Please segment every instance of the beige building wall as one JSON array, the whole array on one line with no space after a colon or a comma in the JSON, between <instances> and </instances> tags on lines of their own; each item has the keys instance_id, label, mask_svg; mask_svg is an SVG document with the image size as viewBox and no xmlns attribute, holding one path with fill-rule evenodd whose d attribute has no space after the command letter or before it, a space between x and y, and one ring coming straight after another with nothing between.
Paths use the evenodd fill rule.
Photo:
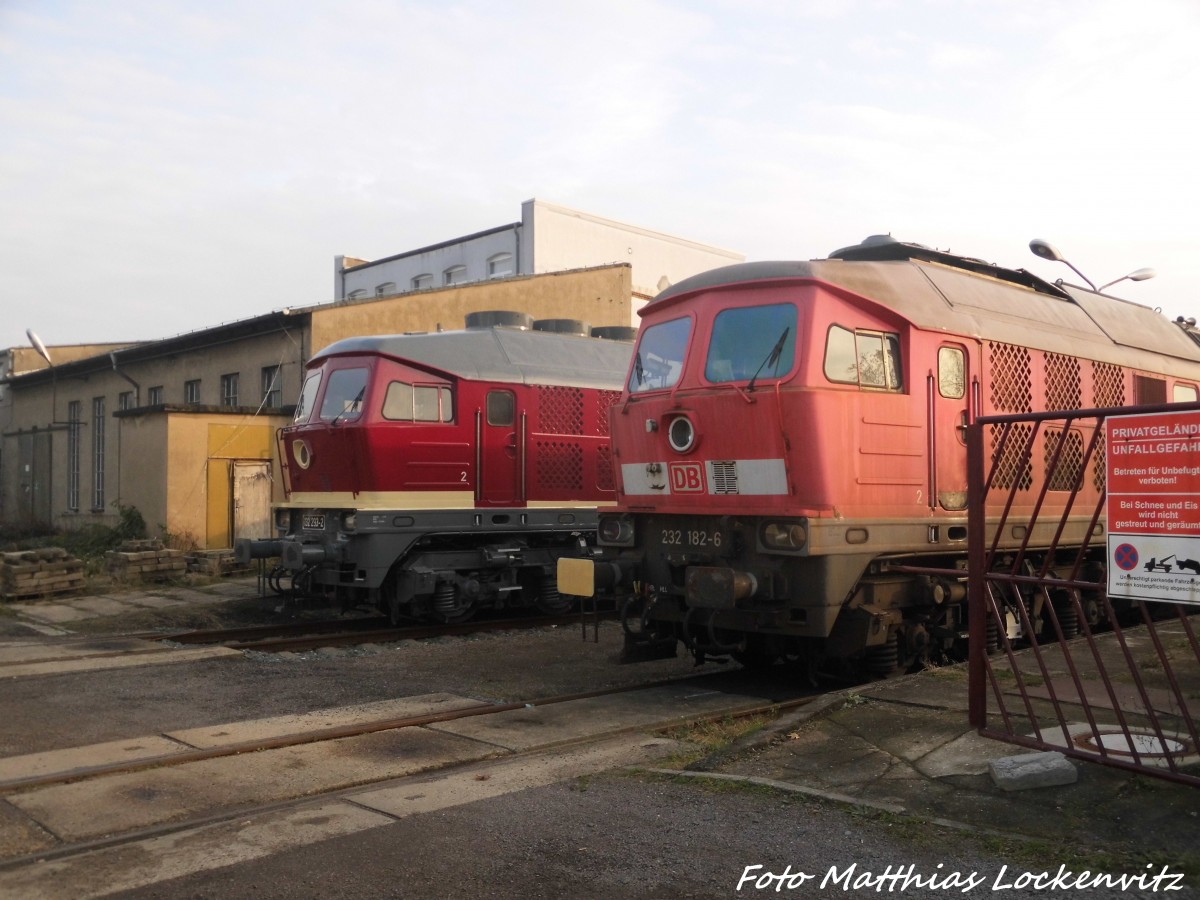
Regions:
<instances>
[{"instance_id":1,"label":"beige building wall","mask_svg":"<svg viewBox=\"0 0 1200 900\"><path fill-rule=\"evenodd\" d=\"M627 263L588 269L475 283L417 292L387 298L345 302L308 309L312 317L312 347L314 353L341 339L362 335L463 329L467 313L495 310L508 310L527 313L537 319L567 318L582 320L593 326L628 326L632 315L631 267Z\"/></svg>"},{"instance_id":2,"label":"beige building wall","mask_svg":"<svg viewBox=\"0 0 1200 900\"><path fill-rule=\"evenodd\" d=\"M539 319L579 319L593 326L627 326L632 315L631 267L623 263L594 268L494 280L363 301L338 303L264 316L118 352L116 370L107 354L54 366L52 373L34 372L9 384L9 403L0 410L0 522L27 525L22 512L36 506L34 520L71 530L93 523L117 524L119 504L138 508L153 535L163 531L203 547L230 547L237 490L246 490L246 479L235 478L235 469L257 471L269 466L269 476L247 479L254 484L268 480L272 500L284 499L274 434L290 417L261 408L263 367L280 366L279 405L290 409L299 394L305 362L316 352L338 340L359 335L462 329L468 313L496 310L518 311ZM103 502L96 502L93 402L100 397L104 402ZM71 432L68 420L71 401L78 402L78 509L68 503ZM236 372L240 383L236 408L223 407L220 376ZM185 405L184 384L199 379L199 404ZM36 479L21 470L24 457L33 459ZM161 388L161 402L151 403L152 388ZM25 487L37 481L36 504ZM122 395L130 408L121 411Z\"/></svg>"}]
</instances>

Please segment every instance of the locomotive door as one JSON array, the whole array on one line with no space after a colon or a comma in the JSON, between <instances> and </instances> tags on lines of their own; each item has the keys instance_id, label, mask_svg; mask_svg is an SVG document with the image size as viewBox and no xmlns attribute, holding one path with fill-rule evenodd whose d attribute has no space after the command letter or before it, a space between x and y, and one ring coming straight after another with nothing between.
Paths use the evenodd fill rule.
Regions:
<instances>
[{"instance_id":1,"label":"locomotive door","mask_svg":"<svg viewBox=\"0 0 1200 900\"><path fill-rule=\"evenodd\" d=\"M488 392L482 421L479 502L482 506L511 506L521 501L519 474L522 462L516 426L517 418L515 393L507 390L493 390Z\"/></svg>"},{"instance_id":2,"label":"locomotive door","mask_svg":"<svg viewBox=\"0 0 1200 900\"><path fill-rule=\"evenodd\" d=\"M935 457L931 463L932 493L929 506L950 511L965 511L967 504L966 427L970 420L969 377L969 354L964 346L957 344L943 344L938 348L936 373L930 381L930 448Z\"/></svg>"}]
</instances>

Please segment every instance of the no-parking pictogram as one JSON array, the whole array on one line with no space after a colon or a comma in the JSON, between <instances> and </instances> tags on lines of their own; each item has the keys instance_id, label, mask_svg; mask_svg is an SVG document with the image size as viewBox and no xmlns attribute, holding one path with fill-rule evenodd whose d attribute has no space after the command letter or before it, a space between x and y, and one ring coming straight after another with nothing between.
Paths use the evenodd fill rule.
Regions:
<instances>
[{"instance_id":1,"label":"no-parking pictogram","mask_svg":"<svg viewBox=\"0 0 1200 900\"><path fill-rule=\"evenodd\" d=\"M1139 560L1139 555L1136 547L1128 543L1122 543L1114 550L1114 562L1122 570L1129 571L1135 568Z\"/></svg>"}]
</instances>

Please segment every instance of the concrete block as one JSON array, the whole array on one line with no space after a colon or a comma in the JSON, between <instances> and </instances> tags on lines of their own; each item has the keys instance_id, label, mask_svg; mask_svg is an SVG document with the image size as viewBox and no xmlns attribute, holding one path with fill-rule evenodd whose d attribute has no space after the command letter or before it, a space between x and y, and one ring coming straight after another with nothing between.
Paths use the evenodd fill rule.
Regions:
<instances>
[{"instance_id":1,"label":"concrete block","mask_svg":"<svg viewBox=\"0 0 1200 900\"><path fill-rule=\"evenodd\" d=\"M994 784L1003 790L1012 791L1072 784L1078 780L1078 773L1073 763L1060 752L1050 751L1018 755L989 761L989 771Z\"/></svg>"}]
</instances>

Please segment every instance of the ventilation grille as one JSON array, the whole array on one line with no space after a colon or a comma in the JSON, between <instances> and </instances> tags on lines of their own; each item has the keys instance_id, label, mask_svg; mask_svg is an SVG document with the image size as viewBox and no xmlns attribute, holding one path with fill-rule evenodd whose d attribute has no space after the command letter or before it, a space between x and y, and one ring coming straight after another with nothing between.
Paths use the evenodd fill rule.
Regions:
<instances>
[{"instance_id":1,"label":"ventilation grille","mask_svg":"<svg viewBox=\"0 0 1200 900\"><path fill-rule=\"evenodd\" d=\"M1002 456L998 456L1002 428L998 426L991 426L991 444L994 472L992 487L1007 489L1029 490L1033 483L1031 463L1028 459L1023 458L1032 432L1032 424L1018 423L1011 426Z\"/></svg>"},{"instance_id":2,"label":"ventilation grille","mask_svg":"<svg viewBox=\"0 0 1200 900\"><path fill-rule=\"evenodd\" d=\"M1083 458L1083 437L1078 431L1068 430L1059 451L1058 464L1051 470L1053 459L1064 430L1047 428L1043 436L1044 461L1048 480L1047 488L1051 491L1074 491L1081 481Z\"/></svg>"},{"instance_id":3,"label":"ventilation grille","mask_svg":"<svg viewBox=\"0 0 1200 900\"><path fill-rule=\"evenodd\" d=\"M1021 413L1032 412L1032 395L1030 371L1030 355L1027 349L1012 345L989 343L989 364L991 376L991 400L993 408L998 412Z\"/></svg>"},{"instance_id":4,"label":"ventilation grille","mask_svg":"<svg viewBox=\"0 0 1200 900\"><path fill-rule=\"evenodd\" d=\"M1093 395L1093 403L1096 408L1104 408L1125 406L1125 391L1123 374L1121 369L1114 365L1096 362L1092 362Z\"/></svg>"},{"instance_id":5,"label":"ventilation grille","mask_svg":"<svg viewBox=\"0 0 1200 900\"><path fill-rule=\"evenodd\" d=\"M596 433L601 436L608 436L610 432L609 410L618 402L622 392L601 390L596 392L597 413L596 420Z\"/></svg>"},{"instance_id":6,"label":"ventilation grille","mask_svg":"<svg viewBox=\"0 0 1200 900\"><path fill-rule=\"evenodd\" d=\"M616 490L613 462L611 447L607 444L600 447L597 452L597 488L601 491L611 492Z\"/></svg>"},{"instance_id":7,"label":"ventilation grille","mask_svg":"<svg viewBox=\"0 0 1200 900\"><path fill-rule=\"evenodd\" d=\"M537 432L548 434L582 435L583 431L584 393L580 388L558 386L540 386L539 391L538 418Z\"/></svg>"},{"instance_id":8,"label":"ventilation grille","mask_svg":"<svg viewBox=\"0 0 1200 900\"><path fill-rule=\"evenodd\" d=\"M536 477L542 488L549 490L582 491L583 483L583 448L575 443L548 441L538 441L536 445L537 454Z\"/></svg>"},{"instance_id":9,"label":"ventilation grille","mask_svg":"<svg viewBox=\"0 0 1200 900\"><path fill-rule=\"evenodd\" d=\"M1075 410L1081 407L1080 371L1079 361L1075 357L1049 353L1045 357L1045 386L1047 411L1067 410Z\"/></svg>"},{"instance_id":10,"label":"ventilation grille","mask_svg":"<svg viewBox=\"0 0 1200 900\"><path fill-rule=\"evenodd\" d=\"M738 484L736 462L731 461L711 462L713 493L718 494L738 494Z\"/></svg>"}]
</instances>

